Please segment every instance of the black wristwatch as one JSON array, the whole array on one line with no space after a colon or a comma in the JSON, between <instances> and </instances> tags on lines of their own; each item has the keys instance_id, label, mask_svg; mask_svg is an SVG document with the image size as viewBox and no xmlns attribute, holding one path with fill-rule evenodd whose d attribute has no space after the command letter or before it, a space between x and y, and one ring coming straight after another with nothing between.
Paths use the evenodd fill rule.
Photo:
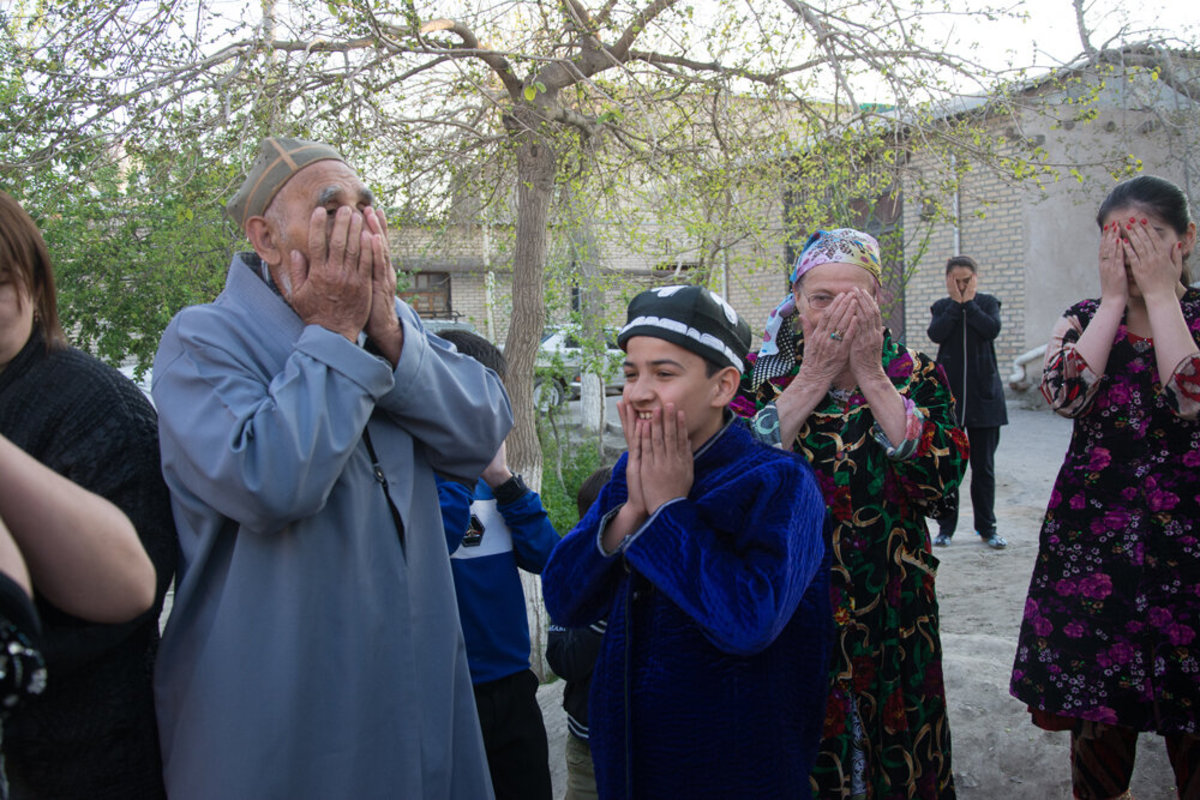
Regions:
<instances>
[{"instance_id":1,"label":"black wristwatch","mask_svg":"<svg viewBox=\"0 0 1200 800\"><path fill-rule=\"evenodd\" d=\"M528 487L523 480L520 474L514 473L509 479L493 488L493 494L498 504L508 504L518 500L530 491Z\"/></svg>"}]
</instances>

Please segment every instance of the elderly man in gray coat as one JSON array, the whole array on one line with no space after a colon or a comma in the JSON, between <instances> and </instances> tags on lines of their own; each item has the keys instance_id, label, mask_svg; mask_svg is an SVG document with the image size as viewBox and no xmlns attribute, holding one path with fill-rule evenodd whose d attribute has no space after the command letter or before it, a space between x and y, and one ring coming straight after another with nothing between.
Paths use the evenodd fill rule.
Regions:
<instances>
[{"instance_id":1,"label":"elderly man in gray coat","mask_svg":"<svg viewBox=\"0 0 1200 800\"><path fill-rule=\"evenodd\" d=\"M214 303L184 309L166 329L155 361L153 394L159 413L163 465L181 541L178 589L156 667L156 696L167 789L173 800L297 798L485 798L491 793L440 516L434 471L470 483L491 459L511 426L510 404L497 376L425 331L415 313L395 297L385 218L354 171L326 144L269 137L229 209L255 250L233 257L225 290Z\"/></svg>"}]
</instances>

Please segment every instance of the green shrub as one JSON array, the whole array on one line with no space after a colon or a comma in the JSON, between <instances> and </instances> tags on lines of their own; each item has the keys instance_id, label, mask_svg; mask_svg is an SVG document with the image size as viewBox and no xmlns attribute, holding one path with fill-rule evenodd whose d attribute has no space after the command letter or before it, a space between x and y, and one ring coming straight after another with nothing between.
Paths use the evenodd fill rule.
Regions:
<instances>
[{"instance_id":1,"label":"green shrub","mask_svg":"<svg viewBox=\"0 0 1200 800\"><path fill-rule=\"evenodd\" d=\"M582 442L572 439L560 422L555 420L552 415L539 416L538 431L543 453L543 473L541 498L552 523L560 536L564 535L576 525L579 519L576 500L578 490L587 477L601 465L601 455L597 442Z\"/></svg>"}]
</instances>

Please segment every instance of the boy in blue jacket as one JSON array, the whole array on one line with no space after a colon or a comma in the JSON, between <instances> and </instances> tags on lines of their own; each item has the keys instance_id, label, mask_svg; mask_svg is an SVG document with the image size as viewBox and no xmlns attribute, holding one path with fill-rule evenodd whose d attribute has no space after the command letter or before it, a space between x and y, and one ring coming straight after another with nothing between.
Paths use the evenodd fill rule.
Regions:
<instances>
[{"instance_id":1,"label":"boy in blue jacket","mask_svg":"<svg viewBox=\"0 0 1200 800\"><path fill-rule=\"evenodd\" d=\"M524 592L517 568L539 575L559 537L549 520L538 494L507 468L503 444L474 487L438 478L438 489L473 688L496 800L551 800L551 787L546 730L537 698L538 678L529 668L530 640ZM505 378L506 363L498 348L478 335L458 330L439 334L463 352Z\"/></svg>"},{"instance_id":2,"label":"boy in blue jacket","mask_svg":"<svg viewBox=\"0 0 1200 800\"><path fill-rule=\"evenodd\" d=\"M620 414L628 448L586 516L556 547L542 576L548 613L560 624L579 628L606 616L608 625L593 676L589 734L601 798L810 797L808 778L822 731L832 621L824 540L825 507L812 472L803 458L757 443L726 408L736 392L750 342L750 329L723 300L700 286L675 286L653 289L635 296L617 341L627 353Z\"/></svg>"}]
</instances>

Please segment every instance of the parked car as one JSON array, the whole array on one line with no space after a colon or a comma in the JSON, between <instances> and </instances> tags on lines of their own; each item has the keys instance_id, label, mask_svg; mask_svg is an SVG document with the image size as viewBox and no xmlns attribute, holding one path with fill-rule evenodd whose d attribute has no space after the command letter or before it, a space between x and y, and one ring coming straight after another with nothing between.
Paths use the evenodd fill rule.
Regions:
<instances>
[{"instance_id":1,"label":"parked car","mask_svg":"<svg viewBox=\"0 0 1200 800\"><path fill-rule=\"evenodd\" d=\"M473 324L464 320L450 319L428 319L422 318L422 323L427 331L437 334L447 330L462 330L479 335L479 332Z\"/></svg>"},{"instance_id":2,"label":"parked car","mask_svg":"<svg viewBox=\"0 0 1200 800\"><path fill-rule=\"evenodd\" d=\"M578 329L570 326L546 329L540 345L536 364L534 394L536 407L543 410L560 404L568 399L577 399L581 392L581 376L590 351L584 348ZM620 394L624 381L621 370L624 354L617 344L617 330L606 328L603 332L605 349L600 353L592 353L596 358L591 362L603 381L606 394Z\"/></svg>"}]
</instances>

